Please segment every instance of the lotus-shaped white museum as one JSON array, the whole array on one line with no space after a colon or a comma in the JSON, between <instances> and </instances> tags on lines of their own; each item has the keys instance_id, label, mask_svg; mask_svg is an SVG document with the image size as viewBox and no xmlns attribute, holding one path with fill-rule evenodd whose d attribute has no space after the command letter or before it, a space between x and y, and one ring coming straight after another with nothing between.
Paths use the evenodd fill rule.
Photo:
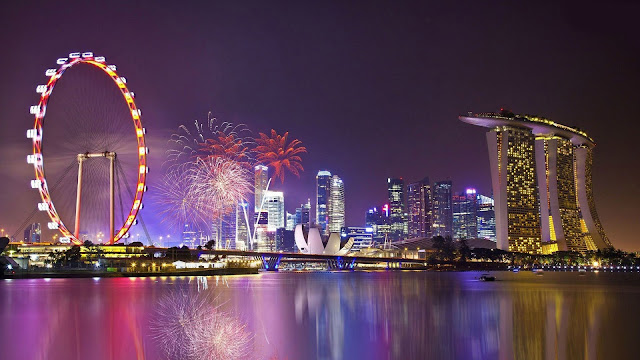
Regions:
<instances>
[{"instance_id":1,"label":"lotus-shaped white museum","mask_svg":"<svg viewBox=\"0 0 640 360\"><path fill-rule=\"evenodd\" d=\"M302 224L298 224L295 229L294 236L296 245L303 254L326 255L346 255L351 249L355 241L351 237L341 249L341 237L339 233L330 233L326 244L323 242L319 227L310 226L304 228Z\"/></svg>"}]
</instances>

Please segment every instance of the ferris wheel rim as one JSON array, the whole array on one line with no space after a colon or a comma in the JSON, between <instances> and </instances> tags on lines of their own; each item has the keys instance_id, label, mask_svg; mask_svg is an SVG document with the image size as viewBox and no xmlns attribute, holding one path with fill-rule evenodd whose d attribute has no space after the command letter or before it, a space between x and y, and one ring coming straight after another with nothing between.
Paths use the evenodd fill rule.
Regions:
<instances>
[{"instance_id":1,"label":"ferris wheel rim","mask_svg":"<svg viewBox=\"0 0 640 360\"><path fill-rule=\"evenodd\" d=\"M128 89L125 78L118 75L115 65L106 63L105 58L100 56L94 57L92 52L70 53L69 57L57 59L57 64L61 65L56 69L48 69L44 74L50 78L46 85L40 85L36 86L36 92L40 94L39 104L30 108L31 114L35 115L35 122L33 128L27 131L27 137L32 139L33 150L31 156L27 159L29 163L33 163L36 179L31 181L31 186L38 189L42 202L38 204L38 209L47 212L51 221L48 226L52 230L57 230L75 244L82 244L81 240L72 233L63 222L53 204L46 180L44 168L44 157L42 149L44 119L48 102L54 87L65 71L75 65L83 63L91 65L101 70L109 76L121 92L127 104L134 126L137 143L138 171L138 176L135 193L129 214L119 230L114 230L114 234L110 234L109 244L113 244L122 239L129 231L131 226L135 224L137 215L142 207L142 200L146 187L146 177L148 172L147 159L148 148L146 146L145 136L146 132L141 122L141 112L134 100L135 94Z\"/></svg>"}]
</instances>

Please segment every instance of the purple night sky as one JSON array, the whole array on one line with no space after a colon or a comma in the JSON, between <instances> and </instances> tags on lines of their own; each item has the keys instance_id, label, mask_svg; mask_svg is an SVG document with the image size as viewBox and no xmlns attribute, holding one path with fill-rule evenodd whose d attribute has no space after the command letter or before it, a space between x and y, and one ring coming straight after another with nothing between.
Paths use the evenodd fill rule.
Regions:
<instances>
[{"instance_id":1,"label":"purple night sky","mask_svg":"<svg viewBox=\"0 0 640 360\"><path fill-rule=\"evenodd\" d=\"M341 1L305 2L183 2L173 1L96 3L83 1L22 1L6 3L0 13L1 67L4 71L0 91L0 175L0 225L12 234L38 203L38 193L28 187L34 171L25 161L31 145L24 135L33 122L28 106L36 104L35 86L45 81L44 71L72 51L92 51L113 63L135 93L148 132L151 161L150 186L160 171L166 139L179 125L205 119L209 110L220 120L246 124L255 132L288 131L308 148L301 179L288 176L283 187L288 212L315 195L315 175L320 168L342 176L345 185L347 225L363 225L365 211L386 201L386 177L401 177L410 182L427 176L433 181L452 179L455 192L472 186L485 195L491 192L485 129L461 123L456 116L468 112L496 111L504 106L518 113L537 114L584 130L596 140L594 183L598 213L614 246L626 250L640 250L636 230L640 197L640 155L636 143L640 110L640 38L635 24L640 5L625 1L612 1L592 6L584 2L560 4L476 2L385 2L362 2L350 4ZM143 215L154 235L172 232L157 225L152 212Z\"/></svg>"}]
</instances>

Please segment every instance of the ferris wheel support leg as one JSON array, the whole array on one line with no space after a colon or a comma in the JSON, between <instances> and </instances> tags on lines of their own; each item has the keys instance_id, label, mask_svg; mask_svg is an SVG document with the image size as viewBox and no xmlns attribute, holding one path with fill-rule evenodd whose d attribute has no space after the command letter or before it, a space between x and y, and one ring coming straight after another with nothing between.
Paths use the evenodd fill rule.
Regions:
<instances>
[{"instance_id":1,"label":"ferris wheel support leg","mask_svg":"<svg viewBox=\"0 0 640 360\"><path fill-rule=\"evenodd\" d=\"M84 157L81 157L81 155L78 155L78 166L77 189L76 207L75 216L75 225L74 234L77 240L78 238L79 240L80 222L81 198L82 188L82 169Z\"/></svg>"},{"instance_id":2,"label":"ferris wheel support leg","mask_svg":"<svg viewBox=\"0 0 640 360\"><path fill-rule=\"evenodd\" d=\"M115 153L110 158L110 192L109 203L110 207L109 209L110 213L109 234L109 243L113 245L114 237L114 192L114 181Z\"/></svg>"}]
</instances>

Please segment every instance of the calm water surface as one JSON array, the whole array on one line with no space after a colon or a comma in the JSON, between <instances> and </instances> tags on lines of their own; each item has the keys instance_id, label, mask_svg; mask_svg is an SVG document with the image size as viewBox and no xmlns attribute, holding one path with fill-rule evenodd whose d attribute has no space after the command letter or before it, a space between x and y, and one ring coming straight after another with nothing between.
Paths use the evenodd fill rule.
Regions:
<instances>
[{"instance_id":1,"label":"calm water surface","mask_svg":"<svg viewBox=\"0 0 640 360\"><path fill-rule=\"evenodd\" d=\"M478 282L479 273L387 272L347 272L343 273L265 273L260 275L216 277L0 280L0 359L319 359L637 359L640 330L640 274L591 273L581 276L576 273L546 273L540 277L528 272L517 273L496 272L497 282Z\"/></svg>"}]
</instances>

